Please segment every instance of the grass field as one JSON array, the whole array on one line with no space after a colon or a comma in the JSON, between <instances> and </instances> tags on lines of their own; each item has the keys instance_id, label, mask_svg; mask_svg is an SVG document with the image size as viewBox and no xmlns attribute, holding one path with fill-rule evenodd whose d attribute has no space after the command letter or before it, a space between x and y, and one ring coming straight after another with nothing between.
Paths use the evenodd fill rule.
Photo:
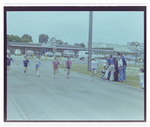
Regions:
<instances>
[{"instance_id":1,"label":"grass field","mask_svg":"<svg viewBox=\"0 0 150 127\"><path fill-rule=\"evenodd\" d=\"M127 81L123 82L120 83L128 85L133 86L139 88L140 88L140 78L136 76L138 69L135 71L136 70L127 69L126 72L127 72L126 75L126 80ZM91 72L89 71L87 71L87 64L73 64L71 67L71 71L72 71L80 73L91 76ZM101 64L100 63L97 69L97 72L95 76L96 77L100 78L102 73L101 72L103 69L103 65ZM130 65L127 67L140 68L140 65L134 66L131 65L130 67ZM61 65L60 68L64 68L64 65ZM133 72L128 74L128 70L130 70L130 72L133 71Z\"/></svg>"}]
</instances>

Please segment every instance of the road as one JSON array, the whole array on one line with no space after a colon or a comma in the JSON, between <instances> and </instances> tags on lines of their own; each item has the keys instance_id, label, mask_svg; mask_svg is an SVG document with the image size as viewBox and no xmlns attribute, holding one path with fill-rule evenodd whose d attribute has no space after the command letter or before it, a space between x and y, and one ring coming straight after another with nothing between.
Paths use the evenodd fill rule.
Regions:
<instances>
[{"instance_id":1,"label":"road","mask_svg":"<svg viewBox=\"0 0 150 127\"><path fill-rule=\"evenodd\" d=\"M36 73L33 62L31 62L31 66L26 76L23 73L23 69L22 60L16 60L12 64L11 69L7 77L7 121L18 121L22 120L33 121L84 121L88 120L93 121L125 121L134 120L132 121L140 120L144 120L144 90L140 89L117 84L117 83L106 81L101 80L97 78L94 79L94 82L91 81L91 77L81 74L75 72L71 72L69 80L65 78L66 74L63 69L59 69L59 73L57 74L56 79L54 79L52 66L49 63L49 61L42 61L43 66L41 66L40 77L36 77Z\"/></svg>"}]
</instances>

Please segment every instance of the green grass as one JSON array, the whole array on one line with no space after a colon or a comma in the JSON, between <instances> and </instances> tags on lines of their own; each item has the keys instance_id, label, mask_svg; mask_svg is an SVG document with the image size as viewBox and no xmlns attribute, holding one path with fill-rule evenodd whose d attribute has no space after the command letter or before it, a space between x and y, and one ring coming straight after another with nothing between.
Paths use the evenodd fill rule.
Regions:
<instances>
[{"instance_id":1,"label":"green grass","mask_svg":"<svg viewBox=\"0 0 150 127\"><path fill-rule=\"evenodd\" d=\"M126 81L125 82L121 82L121 84L124 84L132 86L139 88L140 88L140 78L136 76L136 72L135 75L131 74L127 74L126 72ZM87 64L78 64L76 63L71 66L71 71L77 72L80 73L91 76L91 72L89 71L87 71ZM103 69L103 65L101 64L100 63L97 69L97 72L95 76L96 77L100 78L102 73L101 72ZM129 67L135 67L136 68L141 66L136 65L138 66L134 66L130 65ZM60 68L64 68L64 63L63 65L61 64Z\"/></svg>"}]
</instances>

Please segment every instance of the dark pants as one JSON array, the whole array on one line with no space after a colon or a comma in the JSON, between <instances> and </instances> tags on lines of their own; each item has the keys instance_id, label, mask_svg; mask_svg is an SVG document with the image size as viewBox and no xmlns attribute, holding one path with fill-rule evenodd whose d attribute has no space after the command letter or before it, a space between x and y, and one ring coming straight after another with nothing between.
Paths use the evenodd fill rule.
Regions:
<instances>
[{"instance_id":1,"label":"dark pants","mask_svg":"<svg viewBox=\"0 0 150 127\"><path fill-rule=\"evenodd\" d=\"M118 68L114 73L114 81L118 81Z\"/></svg>"}]
</instances>

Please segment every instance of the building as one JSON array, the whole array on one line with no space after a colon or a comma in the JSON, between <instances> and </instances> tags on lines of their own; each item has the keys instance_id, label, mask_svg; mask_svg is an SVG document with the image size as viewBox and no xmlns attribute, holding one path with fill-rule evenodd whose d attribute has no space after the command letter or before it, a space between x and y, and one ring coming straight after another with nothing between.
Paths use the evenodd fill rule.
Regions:
<instances>
[{"instance_id":1,"label":"building","mask_svg":"<svg viewBox=\"0 0 150 127\"><path fill-rule=\"evenodd\" d=\"M84 49L80 46L66 45L53 45L47 44L35 43L31 43L15 42L7 42L7 49L9 49L11 54L15 54L14 53L16 49L20 49L22 54L26 54L24 53L28 50L32 50L33 51L35 55L43 55L48 51L55 53L56 52L61 52L63 55L63 51L66 50L73 50L76 55L77 53L77 52L82 50Z\"/></svg>"},{"instance_id":2,"label":"building","mask_svg":"<svg viewBox=\"0 0 150 127\"><path fill-rule=\"evenodd\" d=\"M119 52L125 55L133 55L135 56L136 54L134 50L136 47L134 45L130 46L132 45L122 45L116 44L104 43L100 42L102 43L92 43L92 48L93 52L95 49L95 53L98 54L108 55L112 54L110 55L115 55L117 51L118 52ZM142 46L144 49L144 45L140 46L138 46L137 49L141 50L140 49ZM131 50L132 48L133 50Z\"/></svg>"},{"instance_id":3,"label":"building","mask_svg":"<svg viewBox=\"0 0 150 127\"><path fill-rule=\"evenodd\" d=\"M23 55L28 50L33 50L34 54L37 55L43 55L48 51L55 53L56 52L61 52L63 55L63 51L66 50L73 50L75 54L76 55L78 51L87 50L88 50L88 48L84 48L80 46L68 45L53 45L47 44L35 43L31 43L15 42L7 42L7 49L9 49L11 54L15 54L14 53L16 49L20 49ZM94 43L93 41L92 46L92 50L95 54L110 55L116 55L116 52L119 52L123 54L124 55L132 55L136 56L136 54L134 50L130 50L136 48L134 45L120 45L116 44L102 43ZM141 50L139 49L142 47L144 50L144 43L142 46L142 43L141 46L138 46L137 49Z\"/></svg>"}]
</instances>

